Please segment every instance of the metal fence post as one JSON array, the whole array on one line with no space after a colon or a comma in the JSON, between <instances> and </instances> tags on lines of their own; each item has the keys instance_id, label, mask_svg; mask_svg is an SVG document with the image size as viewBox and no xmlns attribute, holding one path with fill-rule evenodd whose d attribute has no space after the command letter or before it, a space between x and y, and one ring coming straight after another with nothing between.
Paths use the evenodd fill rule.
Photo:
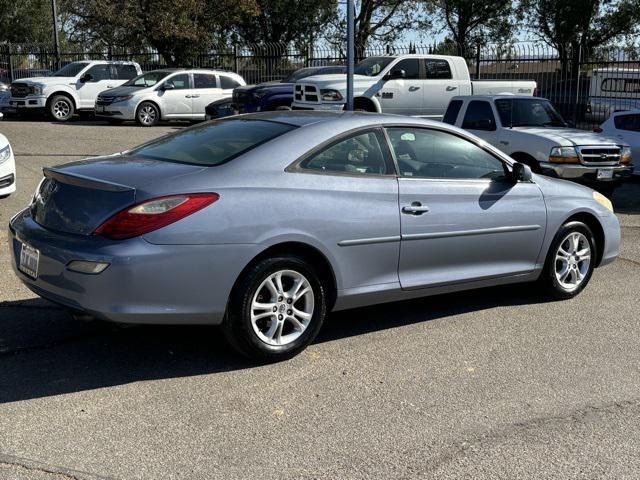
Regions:
<instances>
[{"instance_id":1,"label":"metal fence post","mask_svg":"<svg viewBox=\"0 0 640 480\"><path fill-rule=\"evenodd\" d=\"M476 63L475 76L476 80L480 80L480 67L481 47L480 43L479 41L476 45Z\"/></svg>"},{"instance_id":2,"label":"metal fence post","mask_svg":"<svg viewBox=\"0 0 640 480\"><path fill-rule=\"evenodd\" d=\"M235 73L239 73L239 68L238 49L237 44L234 44L233 50L234 60L234 71Z\"/></svg>"},{"instance_id":3,"label":"metal fence post","mask_svg":"<svg viewBox=\"0 0 640 480\"><path fill-rule=\"evenodd\" d=\"M8 65L8 76L11 82L15 80L14 76L14 72L12 62L13 61L12 54L12 44L8 43L7 47Z\"/></svg>"},{"instance_id":4,"label":"metal fence post","mask_svg":"<svg viewBox=\"0 0 640 480\"><path fill-rule=\"evenodd\" d=\"M576 81L575 90L576 88L575 97L575 101L573 109L573 126L576 127L578 122L578 112L580 89L580 77L582 58L582 46L579 46L577 54L578 58L576 63L577 67L576 72ZM572 51L572 55L576 55L576 51Z\"/></svg>"}]
</instances>

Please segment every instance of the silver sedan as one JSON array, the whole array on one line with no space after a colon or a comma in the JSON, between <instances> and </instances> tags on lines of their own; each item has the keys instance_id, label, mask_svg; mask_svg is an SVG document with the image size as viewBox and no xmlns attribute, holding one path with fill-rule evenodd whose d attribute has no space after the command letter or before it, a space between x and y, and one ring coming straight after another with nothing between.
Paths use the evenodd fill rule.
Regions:
<instances>
[{"instance_id":1,"label":"silver sedan","mask_svg":"<svg viewBox=\"0 0 640 480\"><path fill-rule=\"evenodd\" d=\"M30 205L11 220L9 229L13 264L18 277L37 294L79 312L115 322L138 323L217 324L233 346L244 355L265 361L293 356L313 341L329 311L508 283L537 282L547 294L560 299L572 298L585 288L596 266L607 264L618 255L621 230L608 199L586 187L537 175L472 134L442 123L413 118L362 113L274 112L231 117L189 128L118 155L89 159L47 169Z\"/></svg>"}]
</instances>

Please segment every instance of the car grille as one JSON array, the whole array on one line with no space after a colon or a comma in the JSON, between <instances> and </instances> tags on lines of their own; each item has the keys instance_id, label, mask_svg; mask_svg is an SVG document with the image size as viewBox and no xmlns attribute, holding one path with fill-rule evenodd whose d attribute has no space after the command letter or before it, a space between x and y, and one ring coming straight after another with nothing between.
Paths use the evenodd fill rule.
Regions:
<instances>
[{"instance_id":1,"label":"car grille","mask_svg":"<svg viewBox=\"0 0 640 480\"><path fill-rule=\"evenodd\" d=\"M315 103L319 103L319 99L317 87L314 85L296 84L294 93L295 101L304 102Z\"/></svg>"},{"instance_id":2,"label":"car grille","mask_svg":"<svg viewBox=\"0 0 640 480\"><path fill-rule=\"evenodd\" d=\"M10 87L12 96L19 98L28 96L31 92L31 89L29 85L24 83L12 83Z\"/></svg>"},{"instance_id":3,"label":"car grille","mask_svg":"<svg viewBox=\"0 0 640 480\"><path fill-rule=\"evenodd\" d=\"M620 163L621 155L620 148L616 146L582 146L578 148L578 152L581 159L584 164L613 165Z\"/></svg>"},{"instance_id":4,"label":"car grille","mask_svg":"<svg viewBox=\"0 0 640 480\"><path fill-rule=\"evenodd\" d=\"M103 106L111 105L113 102L113 97L104 97L99 95L96 100L96 105Z\"/></svg>"}]
</instances>

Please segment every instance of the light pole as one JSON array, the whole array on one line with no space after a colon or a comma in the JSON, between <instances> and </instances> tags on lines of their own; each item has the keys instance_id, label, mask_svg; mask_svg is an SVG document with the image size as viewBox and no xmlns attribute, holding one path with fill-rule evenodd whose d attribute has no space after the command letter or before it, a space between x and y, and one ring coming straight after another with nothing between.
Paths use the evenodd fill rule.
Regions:
<instances>
[{"instance_id":1,"label":"light pole","mask_svg":"<svg viewBox=\"0 0 640 480\"><path fill-rule=\"evenodd\" d=\"M354 103L353 99L354 95L353 88L354 65L355 61L354 40L354 0L348 0L347 3L347 100L346 109L349 111L353 111L354 107Z\"/></svg>"},{"instance_id":2,"label":"light pole","mask_svg":"<svg viewBox=\"0 0 640 480\"><path fill-rule=\"evenodd\" d=\"M54 51L56 62L56 70L60 69L60 50L58 30L57 7L56 0L51 0L53 21L54 46Z\"/></svg>"}]
</instances>

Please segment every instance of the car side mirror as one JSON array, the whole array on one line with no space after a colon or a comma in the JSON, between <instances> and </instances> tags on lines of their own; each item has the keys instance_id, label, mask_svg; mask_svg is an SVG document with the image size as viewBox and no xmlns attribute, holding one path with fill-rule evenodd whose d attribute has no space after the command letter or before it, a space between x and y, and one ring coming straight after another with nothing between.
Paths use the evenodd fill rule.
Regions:
<instances>
[{"instance_id":1,"label":"car side mirror","mask_svg":"<svg viewBox=\"0 0 640 480\"><path fill-rule=\"evenodd\" d=\"M91 81L93 78L91 74L90 73L86 73L80 78L80 82L83 83L85 83Z\"/></svg>"},{"instance_id":2,"label":"car side mirror","mask_svg":"<svg viewBox=\"0 0 640 480\"><path fill-rule=\"evenodd\" d=\"M532 180L532 171L530 167L522 163L517 162L512 165L512 176L513 180L517 182L517 181L528 182Z\"/></svg>"},{"instance_id":3,"label":"car side mirror","mask_svg":"<svg viewBox=\"0 0 640 480\"><path fill-rule=\"evenodd\" d=\"M171 90L175 89L175 86L172 81L171 83L170 81L164 83L161 88L163 90Z\"/></svg>"},{"instance_id":4,"label":"car side mirror","mask_svg":"<svg viewBox=\"0 0 640 480\"><path fill-rule=\"evenodd\" d=\"M396 69L398 70L393 70L390 72L385 76L385 80L400 79L406 78L406 74L405 70L401 69Z\"/></svg>"}]
</instances>

